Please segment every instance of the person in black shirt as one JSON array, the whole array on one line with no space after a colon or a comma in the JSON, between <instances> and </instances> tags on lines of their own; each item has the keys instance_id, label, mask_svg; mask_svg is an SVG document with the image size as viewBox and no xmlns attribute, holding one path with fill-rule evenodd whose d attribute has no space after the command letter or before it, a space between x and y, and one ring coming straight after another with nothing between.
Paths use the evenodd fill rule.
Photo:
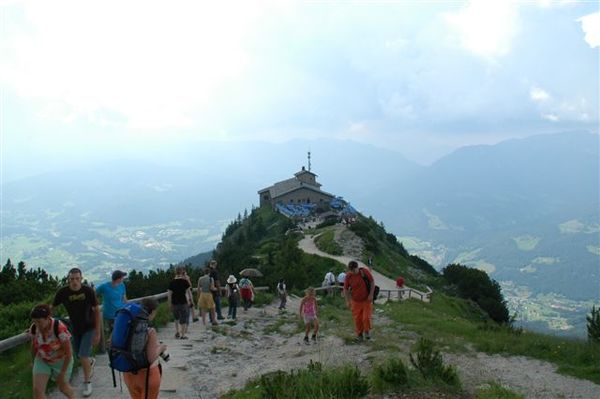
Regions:
<instances>
[{"instance_id":1,"label":"person in black shirt","mask_svg":"<svg viewBox=\"0 0 600 399\"><path fill-rule=\"evenodd\" d=\"M189 339L186 335L189 323L190 307L189 297L191 296L188 292L191 288L189 281L185 277L185 267L177 267L175 270L176 274L175 278L169 283L168 292L168 302L174 316L175 320L176 331L175 338L182 339Z\"/></svg>"},{"instance_id":2,"label":"person in black shirt","mask_svg":"<svg viewBox=\"0 0 600 399\"><path fill-rule=\"evenodd\" d=\"M221 312L221 303L220 299L221 295L221 288L218 271L217 270L217 261L212 259L209 263L210 273L210 277L213 279L215 288L212 292L213 298L215 305L215 312L218 320L223 320L224 318ZM214 321L211 317L211 322L215 322Z\"/></svg>"},{"instance_id":3,"label":"person in black shirt","mask_svg":"<svg viewBox=\"0 0 600 399\"><path fill-rule=\"evenodd\" d=\"M80 269L76 268L72 268L68 274L69 285L58 290L54 298L52 307L56 307L62 304L66 308L72 327L72 333L74 352L79 358L83 369L84 377L84 382L83 397L90 396L92 392L91 379L92 369L94 361L91 357L92 345L97 345L100 339L101 315L96 296L94 291L91 287L82 284L82 273Z\"/></svg>"}]
</instances>

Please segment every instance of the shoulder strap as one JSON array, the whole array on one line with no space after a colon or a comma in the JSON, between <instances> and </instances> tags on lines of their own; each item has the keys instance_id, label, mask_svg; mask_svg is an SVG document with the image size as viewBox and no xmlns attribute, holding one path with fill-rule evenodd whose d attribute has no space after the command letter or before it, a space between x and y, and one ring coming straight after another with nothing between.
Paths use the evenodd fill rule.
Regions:
<instances>
[{"instance_id":1,"label":"shoulder strap","mask_svg":"<svg viewBox=\"0 0 600 399\"><path fill-rule=\"evenodd\" d=\"M53 330L54 334L58 339L59 334L59 330L60 320L53 318L52 317L53 323ZM36 325L33 323L32 323L29 329L30 334L35 335L37 331Z\"/></svg>"},{"instance_id":2,"label":"shoulder strap","mask_svg":"<svg viewBox=\"0 0 600 399\"><path fill-rule=\"evenodd\" d=\"M368 277L365 275L363 270L361 269L363 268L359 268L359 272L366 286L367 291L370 292L371 287L371 283Z\"/></svg>"},{"instance_id":3,"label":"shoulder strap","mask_svg":"<svg viewBox=\"0 0 600 399\"><path fill-rule=\"evenodd\" d=\"M53 318L53 328L55 336L58 338L59 334L59 326L61 322L60 320Z\"/></svg>"}]
</instances>

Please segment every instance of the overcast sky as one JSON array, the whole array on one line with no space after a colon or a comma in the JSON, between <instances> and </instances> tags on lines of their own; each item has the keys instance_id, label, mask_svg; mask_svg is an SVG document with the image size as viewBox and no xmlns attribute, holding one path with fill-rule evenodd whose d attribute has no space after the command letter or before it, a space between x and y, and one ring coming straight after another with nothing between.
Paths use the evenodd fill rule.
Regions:
<instances>
[{"instance_id":1,"label":"overcast sky","mask_svg":"<svg viewBox=\"0 0 600 399\"><path fill-rule=\"evenodd\" d=\"M598 131L600 24L599 1L474 1L324 2L242 1L238 2L54 1L31 2L9 1L1 5L0 65L2 156L3 176L16 176L19 163L43 170L61 162L133 157L168 149L168 145L211 140L253 140L282 141L301 137L350 139L396 150L413 160L426 164L462 145L498 142L506 138L570 130Z\"/></svg>"}]
</instances>

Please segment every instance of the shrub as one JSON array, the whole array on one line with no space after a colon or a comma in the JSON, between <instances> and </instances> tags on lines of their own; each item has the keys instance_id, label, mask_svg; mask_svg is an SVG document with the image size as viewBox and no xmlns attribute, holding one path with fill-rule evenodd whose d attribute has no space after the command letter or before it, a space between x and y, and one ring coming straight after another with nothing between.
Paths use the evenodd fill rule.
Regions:
<instances>
[{"instance_id":1,"label":"shrub","mask_svg":"<svg viewBox=\"0 0 600 399\"><path fill-rule=\"evenodd\" d=\"M410 360L413 365L421 374L425 379L432 380L440 380L451 386L459 387L460 383L458 375L454 367L444 365L440 351L435 349L433 342L425 338L421 338L418 343L417 349L416 358L410 352Z\"/></svg>"},{"instance_id":2,"label":"shrub","mask_svg":"<svg viewBox=\"0 0 600 399\"><path fill-rule=\"evenodd\" d=\"M449 282L457 286L459 294L461 297L475 301L489 316L493 320L498 323L510 323L509 312L505 301L502 295L500 286L497 282L491 279L485 272L458 264L451 264L442 270L444 278Z\"/></svg>"},{"instance_id":3,"label":"shrub","mask_svg":"<svg viewBox=\"0 0 600 399\"><path fill-rule=\"evenodd\" d=\"M268 399L277 399L281 398L292 399L316 399L345 398L350 399L363 397L368 393L369 385L367 380L356 367L347 367L336 369L323 369L321 363L311 361L306 369L296 370L289 372L278 371L264 375L259 378L248 383L246 387L254 387L258 392L256 397ZM248 397L247 390L224 395L227 398L237 398Z\"/></svg>"},{"instance_id":4,"label":"shrub","mask_svg":"<svg viewBox=\"0 0 600 399\"><path fill-rule=\"evenodd\" d=\"M384 392L390 390L394 390L401 386L406 386L408 382L408 374L405 366L401 359L397 358L389 358L384 363L375 365L372 374L372 386L375 392Z\"/></svg>"}]
</instances>

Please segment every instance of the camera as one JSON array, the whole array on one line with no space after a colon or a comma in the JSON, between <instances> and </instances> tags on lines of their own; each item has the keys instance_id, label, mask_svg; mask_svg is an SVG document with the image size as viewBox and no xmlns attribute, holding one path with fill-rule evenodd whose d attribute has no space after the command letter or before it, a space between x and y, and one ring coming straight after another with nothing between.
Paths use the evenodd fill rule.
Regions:
<instances>
[{"instance_id":1,"label":"camera","mask_svg":"<svg viewBox=\"0 0 600 399\"><path fill-rule=\"evenodd\" d=\"M158 355L164 360L162 361L168 362L170 359L170 355L166 350L162 352ZM159 341L160 344L164 343L162 342L164 341Z\"/></svg>"},{"instance_id":2,"label":"camera","mask_svg":"<svg viewBox=\"0 0 600 399\"><path fill-rule=\"evenodd\" d=\"M164 360L162 361L168 362L170 359L170 354L167 352L165 351L159 354L159 356Z\"/></svg>"}]
</instances>

